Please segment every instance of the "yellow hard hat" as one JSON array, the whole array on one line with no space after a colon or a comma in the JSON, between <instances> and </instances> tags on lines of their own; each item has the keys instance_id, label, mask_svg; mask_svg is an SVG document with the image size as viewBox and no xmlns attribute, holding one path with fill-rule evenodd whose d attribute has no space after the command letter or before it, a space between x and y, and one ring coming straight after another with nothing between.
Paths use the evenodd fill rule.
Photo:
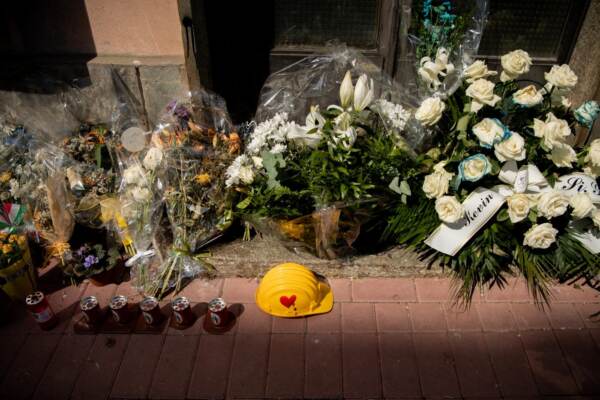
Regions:
<instances>
[{"instance_id":1,"label":"yellow hard hat","mask_svg":"<svg viewBox=\"0 0 600 400\"><path fill-rule=\"evenodd\" d=\"M293 263L284 263L274 267L267 272L260 283L256 293L256 302L259 308L269 314L280 317L298 317L330 312L333 306L333 293L328 283L309 269L301 265Z\"/></svg>"}]
</instances>

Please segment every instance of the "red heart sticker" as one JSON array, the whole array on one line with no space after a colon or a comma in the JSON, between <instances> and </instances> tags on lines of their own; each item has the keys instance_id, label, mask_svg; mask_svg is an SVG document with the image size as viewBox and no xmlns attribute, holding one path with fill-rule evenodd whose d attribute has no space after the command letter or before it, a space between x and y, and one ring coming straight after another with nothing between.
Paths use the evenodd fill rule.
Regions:
<instances>
[{"instance_id":1,"label":"red heart sticker","mask_svg":"<svg viewBox=\"0 0 600 400\"><path fill-rule=\"evenodd\" d=\"M293 295L289 297L285 296L281 296L280 299L281 304L287 308L290 308L295 303L296 299L296 295Z\"/></svg>"}]
</instances>

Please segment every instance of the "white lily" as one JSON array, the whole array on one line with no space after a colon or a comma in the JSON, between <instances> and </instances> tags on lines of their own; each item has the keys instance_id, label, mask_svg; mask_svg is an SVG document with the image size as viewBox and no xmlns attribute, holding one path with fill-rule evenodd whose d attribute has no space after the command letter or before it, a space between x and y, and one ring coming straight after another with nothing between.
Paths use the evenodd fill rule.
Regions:
<instances>
[{"instance_id":1,"label":"white lily","mask_svg":"<svg viewBox=\"0 0 600 400\"><path fill-rule=\"evenodd\" d=\"M326 121L324 117L321 114L318 105L311 107L311 111L309 113L306 118L306 126L309 130L315 128L319 131L321 130Z\"/></svg>"},{"instance_id":2,"label":"white lily","mask_svg":"<svg viewBox=\"0 0 600 400\"><path fill-rule=\"evenodd\" d=\"M306 146L310 148L317 148L322 138L322 133L319 129L316 133L311 134L307 132L311 129L301 126L294 123L291 123L288 128L287 139L293 142L298 145L302 146Z\"/></svg>"},{"instance_id":3,"label":"white lily","mask_svg":"<svg viewBox=\"0 0 600 400\"><path fill-rule=\"evenodd\" d=\"M443 75L448 74L453 72L454 70L454 66L453 64L448 62L449 58L448 51L444 48L442 47L437 50L436 55L435 64L439 66L440 71L445 70L445 74L443 72L439 72Z\"/></svg>"},{"instance_id":4,"label":"white lily","mask_svg":"<svg viewBox=\"0 0 600 400\"><path fill-rule=\"evenodd\" d=\"M354 91L354 87L352 83L352 79L350 71L347 71L340 87L340 98L341 106L344 108L349 107L352 102Z\"/></svg>"},{"instance_id":5,"label":"white lily","mask_svg":"<svg viewBox=\"0 0 600 400\"><path fill-rule=\"evenodd\" d=\"M434 62L428 57L423 57L420 63L421 67L419 68L418 73L421 78L430 88L434 90L438 88L441 84L440 80L438 75L441 73L439 65Z\"/></svg>"},{"instance_id":6,"label":"white lily","mask_svg":"<svg viewBox=\"0 0 600 400\"><path fill-rule=\"evenodd\" d=\"M355 111L361 111L365 109L372 102L374 95L374 84L372 79L369 81L366 75L364 74L359 77L354 92L354 107Z\"/></svg>"}]
</instances>

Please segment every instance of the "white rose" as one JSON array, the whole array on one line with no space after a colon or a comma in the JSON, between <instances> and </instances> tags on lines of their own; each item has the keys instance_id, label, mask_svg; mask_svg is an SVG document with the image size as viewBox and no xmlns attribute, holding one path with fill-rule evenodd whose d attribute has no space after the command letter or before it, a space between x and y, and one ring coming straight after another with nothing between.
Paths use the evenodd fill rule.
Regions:
<instances>
[{"instance_id":1,"label":"white rose","mask_svg":"<svg viewBox=\"0 0 600 400\"><path fill-rule=\"evenodd\" d=\"M533 248L543 249L547 249L555 242L558 231L549 223L544 223L542 224L533 226L525 233L524 238L523 245Z\"/></svg>"},{"instance_id":2,"label":"white rose","mask_svg":"<svg viewBox=\"0 0 600 400\"><path fill-rule=\"evenodd\" d=\"M507 198L508 212L510 219L512 223L516 223L521 221L525 219L528 215L531 207L529 199L527 195L520 193L518 194L513 194Z\"/></svg>"},{"instance_id":3,"label":"white rose","mask_svg":"<svg viewBox=\"0 0 600 400\"><path fill-rule=\"evenodd\" d=\"M239 169L239 173L238 175L240 180L245 184L250 184L253 182L254 178L254 173L251 167L250 167L246 165L242 165Z\"/></svg>"},{"instance_id":4,"label":"white rose","mask_svg":"<svg viewBox=\"0 0 600 400\"><path fill-rule=\"evenodd\" d=\"M554 114L550 112L547 115L545 122L536 118L534 121L533 129L535 137L543 138L543 144L548 149L552 149L556 143L564 143L566 138L571 135L571 130L567 121L562 119L557 118Z\"/></svg>"},{"instance_id":5,"label":"white rose","mask_svg":"<svg viewBox=\"0 0 600 400\"><path fill-rule=\"evenodd\" d=\"M153 147L148 150L146 155L143 160L143 164L146 169L152 171L156 169L163 159L163 153L159 148Z\"/></svg>"},{"instance_id":6,"label":"white rose","mask_svg":"<svg viewBox=\"0 0 600 400\"><path fill-rule=\"evenodd\" d=\"M489 118L485 118L473 126L472 130L474 135L479 139L480 145L484 147L491 148L494 144L499 142L503 140L505 136L505 127L497 120Z\"/></svg>"},{"instance_id":7,"label":"white rose","mask_svg":"<svg viewBox=\"0 0 600 400\"><path fill-rule=\"evenodd\" d=\"M435 204L435 208L437 213L440 220L446 223L454 223L460 220L464 215L464 209L462 204L453 196L444 196L437 199Z\"/></svg>"},{"instance_id":8,"label":"white rose","mask_svg":"<svg viewBox=\"0 0 600 400\"><path fill-rule=\"evenodd\" d=\"M571 216L577 219L581 219L586 217L590 215L595 209L595 207L590 196L585 193L578 193L570 197L570 205L573 209Z\"/></svg>"},{"instance_id":9,"label":"white rose","mask_svg":"<svg viewBox=\"0 0 600 400\"><path fill-rule=\"evenodd\" d=\"M529 85L515 92L512 97L514 102L523 106L527 107L531 107L541 103L543 101L543 97L541 93L536 89L534 85Z\"/></svg>"},{"instance_id":10,"label":"white rose","mask_svg":"<svg viewBox=\"0 0 600 400\"><path fill-rule=\"evenodd\" d=\"M460 163L458 168L460 179L472 182L478 181L480 179L491 171L491 166L486 156L482 154L476 154L466 158Z\"/></svg>"},{"instance_id":11,"label":"white rose","mask_svg":"<svg viewBox=\"0 0 600 400\"><path fill-rule=\"evenodd\" d=\"M141 167L137 164L131 166L123 171L123 178L127 184L133 185L138 183L143 182L145 175Z\"/></svg>"},{"instance_id":12,"label":"white rose","mask_svg":"<svg viewBox=\"0 0 600 400\"><path fill-rule=\"evenodd\" d=\"M551 151L550 158L557 167L572 168L572 163L577 161L576 153L570 145L562 143L556 143Z\"/></svg>"},{"instance_id":13,"label":"white rose","mask_svg":"<svg viewBox=\"0 0 600 400\"><path fill-rule=\"evenodd\" d=\"M416 112L415 117L422 125L427 126L431 126L436 124L441 118L446 106L440 98L436 97L431 97L424 100Z\"/></svg>"},{"instance_id":14,"label":"white rose","mask_svg":"<svg viewBox=\"0 0 600 400\"><path fill-rule=\"evenodd\" d=\"M600 229L600 209L595 209L592 213L592 220L595 226Z\"/></svg>"},{"instance_id":15,"label":"white rose","mask_svg":"<svg viewBox=\"0 0 600 400\"><path fill-rule=\"evenodd\" d=\"M546 81L552 85L560 89L571 89L576 86L578 79L576 75L566 63L560 66L556 65L552 66L551 70L544 74Z\"/></svg>"},{"instance_id":16,"label":"white rose","mask_svg":"<svg viewBox=\"0 0 600 400\"><path fill-rule=\"evenodd\" d=\"M149 199L151 195L151 193L147 188L141 187L135 187L131 192L132 196L136 201L141 202L145 201Z\"/></svg>"},{"instance_id":17,"label":"white rose","mask_svg":"<svg viewBox=\"0 0 600 400\"><path fill-rule=\"evenodd\" d=\"M467 83L472 83L478 79L484 79L490 76L494 76L498 73L495 71L490 71L484 61L480 60L477 60L464 70L464 76Z\"/></svg>"},{"instance_id":18,"label":"white rose","mask_svg":"<svg viewBox=\"0 0 600 400\"><path fill-rule=\"evenodd\" d=\"M471 104L471 111L476 112L480 110L484 105L492 106L493 107L501 98L493 92L494 88L494 84L490 81L483 79L478 79L470 84L466 90L466 95L472 98L473 100Z\"/></svg>"},{"instance_id":19,"label":"white rose","mask_svg":"<svg viewBox=\"0 0 600 400\"><path fill-rule=\"evenodd\" d=\"M422 188L427 197L431 199L440 197L447 193L449 188L449 183L454 175L446 171L446 170L442 168L437 170L436 170L431 174L427 175L424 179Z\"/></svg>"},{"instance_id":20,"label":"white rose","mask_svg":"<svg viewBox=\"0 0 600 400\"><path fill-rule=\"evenodd\" d=\"M590 165L583 167L583 173L592 177L593 178L597 178L599 175L600 177L600 167L597 167Z\"/></svg>"},{"instance_id":21,"label":"white rose","mask_svg":"<svg viewBox=\"0 0 600 400\"><path fill-rule=\"evenodd\" d=\"M567 210L569 203L569 198L565 195L558 191L553 190L551 191L545 192L540 195L537 206L540 216L550 219L556 217L563 215Z\"/></svg>"},{"instance_id":22,"label":"white rose","mask_svg":"<svg viewBox=\"0 0 600 400\"><path fill-rule=\"evenodd\" d=\"M594 139L596 140L592 141L589 147L587 157L586 155L585 161L591 163L593 167L594 166L596 167L600 167L600 139Z\"/></svg>"},{"instance_id":23,"label":"white rose","mask_svg":"<svg viewBox=\"0 0 600 400\"><path fill-rule=\"evenodd\" d=\"M527 73L532 65L532 61L528 53L522 50L515 50L506 54L501 57L501 63L503 70L500 77L501 81L503 82L517 78L520 75Z\"/></svg>"},{"instance_id":24,"label":"white rose","mask_svg":"<svg viewBox=\"0 0 600 400\"><path fill-rule=\"evenodd\" d=\"M526 155L525 142L522 136L515 132L511 132L511 136L507 139L499 143L495 144L494 148L497 159L502 162L509 160L521 161L525 159Z\"/></svg>"}]
</instances>

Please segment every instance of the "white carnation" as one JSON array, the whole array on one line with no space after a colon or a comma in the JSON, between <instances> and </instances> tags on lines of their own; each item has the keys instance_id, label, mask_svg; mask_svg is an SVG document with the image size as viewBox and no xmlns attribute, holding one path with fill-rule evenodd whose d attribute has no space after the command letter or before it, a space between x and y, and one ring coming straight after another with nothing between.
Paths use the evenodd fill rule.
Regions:
<instances>
[{"instance_id":1,"label":"white carnation","mask_svg":"<svg viewBox=\"0 0 600 400\"><path fill-rule=\"evenodd\" d=\"M146 169L152 171L156 169L160 164L163 158L163 153L159 148L153 147L148 150L146 155L143 160L143 164Z\"/></svg>"}]
</instances>

